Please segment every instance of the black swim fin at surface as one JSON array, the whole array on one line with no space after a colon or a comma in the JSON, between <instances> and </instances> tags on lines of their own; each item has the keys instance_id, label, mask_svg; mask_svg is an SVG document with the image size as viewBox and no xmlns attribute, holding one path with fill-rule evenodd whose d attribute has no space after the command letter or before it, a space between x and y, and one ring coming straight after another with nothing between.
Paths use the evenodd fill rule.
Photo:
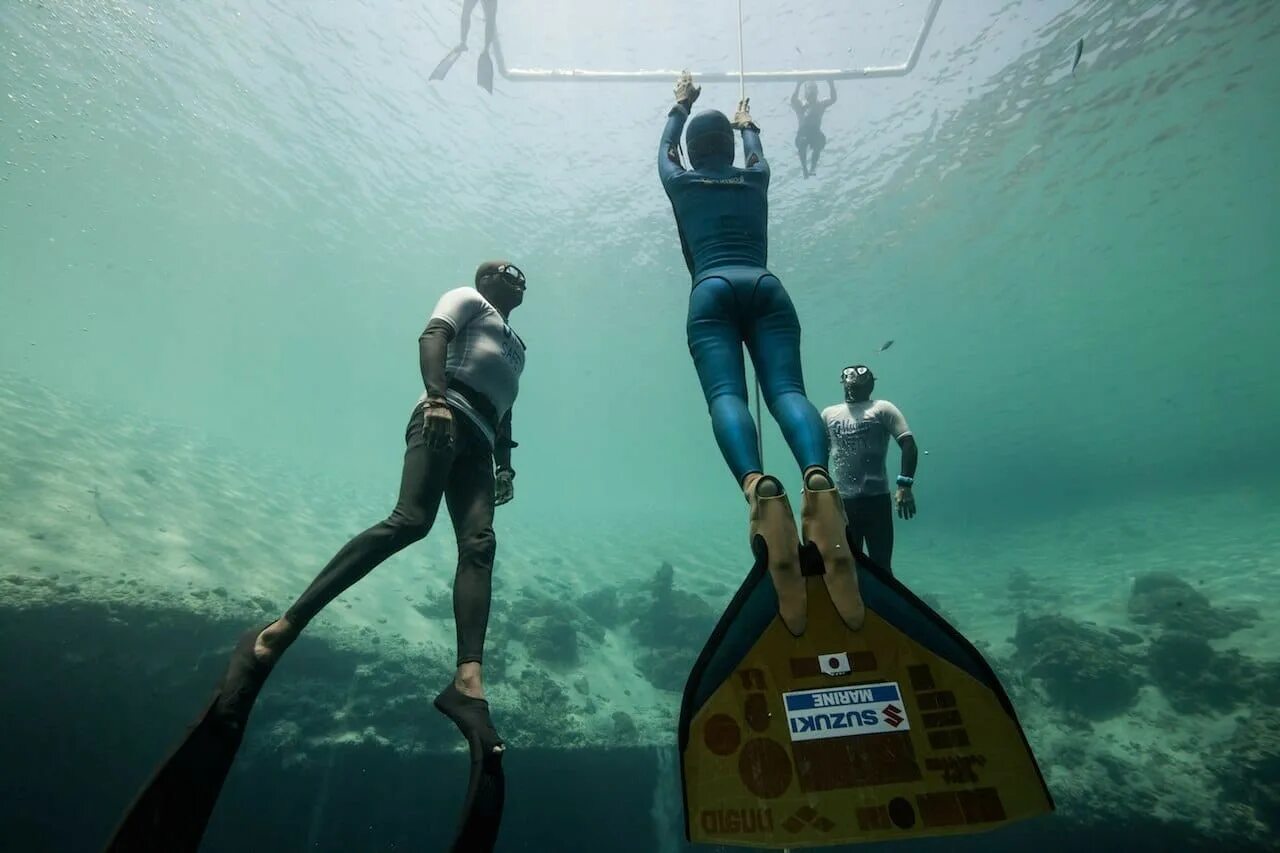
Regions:
<instances>
[{"instance_id":1,"label":"black swim fin at surface","mask_svg":"<svg viewBox=\"0 0 1280 853\"><path fill-rule=\"evenodd\" d=\"M455 838L449 849L450 853L491 853L496 843L505 802L505 776L502 766L503 742L490 721L487 700L466 696L451 682L434 701L435 707L452 721L467 740L470 754L470 776L461 820Z\"/></svg>"},{"instance_id":2,"label":"black swim fin at surface","mask_svg":"<svg viewBox=\"0 0 1280 853\"><path fill-rule=\"evenodd\" d=\"M241 743L250 711L272 667L257 659L253 647L264 626L246 632L237 643L219 687L177 748L167 757L131 805L105 848L106 853L149 853L162 850L171 853L193 853L198 849L212 812Z\"/></svg>"},{"instance_id":3,"label":"black swim fin at surface","mask_svg":"<svg viewBox=\"0 0 1280 853\"><path fill-rule=\"evenodd\" d=\"M466 49L465 45L459 45L454 48L440 61L431 74L429 79L433 81L440 80L444 80L446 76L457 60Z\"/></svg>"},{"instance_id":4,"label":"black swim fin at surface","mask_svg":"<svg viewBox=\"0 0 1280 853\"><path fill-rule=\"evenodd\" d=\"M480 55L477 66L477 80L478 84L491 94L493 90L493 63L487 50Z\"/></svg>"}]
</instances>

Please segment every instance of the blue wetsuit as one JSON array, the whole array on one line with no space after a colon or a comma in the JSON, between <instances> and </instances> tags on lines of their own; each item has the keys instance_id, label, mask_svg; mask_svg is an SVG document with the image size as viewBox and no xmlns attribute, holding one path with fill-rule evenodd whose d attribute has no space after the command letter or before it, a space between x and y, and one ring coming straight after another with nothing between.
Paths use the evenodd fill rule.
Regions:
<instances>
[{"instance_id":1,"label":"blue wetsuit","mask_svg":"<svg viewBox=\"0 0 1280 853\"><path fill-rule=\"evenodd\" d=\"M739 484L748 473L763 471L750 411L742 345L749 351L767 404L802 470L828 464L828 449L824 422L805 395L800 356L800 325L793 305L780 280L766 269L769 170L756 129L741 131L748 167L725 166L685 170L676 152L688 112L678 105L672 109L662 135L658 156L659 174L674 211L684 255L692 280L687 327L688 343L709 409L715 435L724 457Z\"/></svg>"}]
</instances>

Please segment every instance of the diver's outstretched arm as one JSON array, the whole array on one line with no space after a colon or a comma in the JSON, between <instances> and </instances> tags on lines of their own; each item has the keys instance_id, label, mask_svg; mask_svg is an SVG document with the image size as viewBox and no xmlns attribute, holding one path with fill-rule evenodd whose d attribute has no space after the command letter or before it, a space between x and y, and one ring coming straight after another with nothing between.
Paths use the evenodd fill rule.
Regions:
<instances>
[{"instance_id":1,"label":"diver's outstretched arm","mask_svg":"<svg viewBox=\"0 0 1280 853\"><path fill-rule=\"evenodd\" d=\"M658 169L661 180L664 185L685 171L679 157L678 146L684 126L689 114L688 110L681 104L677 104L670 109L662 134L658 154Z\"/></svg>"},{"instance_id":2,"label":"diver's outstretched arm","mask_svg":"<svg viewBox=\"0 0 1280 853\"><path fill-rule=\"evenodd\" d=\"M828 80L829 98L824 102L823 106L828 107L836 103L838 97L834 83L834 80Z\"/></svg>"},{"instance_id":3,"label":"diver's outstretched arm","mask_svg":"<svg viewBox=\"0 0 1280 853\"><path fill-rule=\"evenodd\" d=\"M764 157L763 150L758 127L753 120L749 111L749 98L742 100L739 104L732 123L733 127L742 133L744 154L746 159L746 168L755 171L762 171L768 174L769 167Z\"/></svg>"},{"instance_id":4,"label":"diver's outstretched arm","mask_svg":"<svg viewBox=\"0 0 1280 853\"><path fill-rule=\"evenodd\" d=\"M694 85L692 75L687 71L683 71L674 87L675 105L670 109L661 139L658 155L658 166L660 177L664 186L672 179L685 171L679 157L679 142L682 130L694 104L700 95L700 88Z\"/></svg>"},{"instance_id":5,"label":"diver's outstretched arm","mask_svg":"<svg viewBox=\"0 0 1280 853\"><path fill-rule=\"evenodd\" d=\"M797 81L795 89L790 99L790 104L793 110L798 114L802 111L803 105L800 96L802 81Z\"/></svg>"},{"instance_id":6,"label":"diver's outstretched arm","mask_svg":"<svg viewBox=\"0 0 1280 853\"><path fill-rule=\"evenodd\" d=\"M746 165L747 169L769 172L769 167L767 161L764 157L759 128L753 127L741 128L744 154L746 158Z\"/></svg>"}]
</instances>

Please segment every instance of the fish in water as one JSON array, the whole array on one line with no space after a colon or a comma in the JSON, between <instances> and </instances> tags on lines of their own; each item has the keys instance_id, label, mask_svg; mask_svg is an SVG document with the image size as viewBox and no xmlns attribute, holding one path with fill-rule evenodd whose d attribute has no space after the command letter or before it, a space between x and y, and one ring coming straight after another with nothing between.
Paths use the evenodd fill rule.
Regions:
<instances>
[{"instance_id":1,"label":"fish in water","mask_svg":"<svg viewBox=\"0 0 1280 853\"><path fill-rule=\"evenodd\" d=\"M1074 75L1082 56L1084 44L1084 40L1082 36L1077 42L1075 46L1075 52L1071 72Z\"/></svg>"},{"instance_id":2,"label":"fish in water","mask_svg":"<svg viewBox=\"0 0 1280 853\"><path fill-rule=\"evenodd\" d=\"M879 347L878 352L883 352L889 349L893 345L894 341L891 339L886 341Z\"/></svg>"},{"instance_id":3,"label":"fish in water","mask_svg":"<svg viewBox=\"0 0 1280 853\"><path fill-rule=\"evenodd\" d=\"M92 490L85 490L93 496L95 508L98 516L105 526L110 529L114 529L114 527L105 515L103 511L100 492L96 485Z\"/></svg>"}]
</instances>

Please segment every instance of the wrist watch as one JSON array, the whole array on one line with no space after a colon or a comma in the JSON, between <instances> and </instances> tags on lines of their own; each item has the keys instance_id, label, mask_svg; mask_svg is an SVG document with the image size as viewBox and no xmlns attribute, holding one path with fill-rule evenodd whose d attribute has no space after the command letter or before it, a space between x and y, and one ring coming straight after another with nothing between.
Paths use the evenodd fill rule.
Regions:
<instances>
[{"instance_id":1,"label":"wrist watch","mask_svg":"<svg viewBox=\"0 0 1280 853\"><path fill-rule=\"evenodd\" d=\"M910 488L914 485L914 478L903 475L898 475L896 481L899 486Z\"/></svg>"}]
</instances>

